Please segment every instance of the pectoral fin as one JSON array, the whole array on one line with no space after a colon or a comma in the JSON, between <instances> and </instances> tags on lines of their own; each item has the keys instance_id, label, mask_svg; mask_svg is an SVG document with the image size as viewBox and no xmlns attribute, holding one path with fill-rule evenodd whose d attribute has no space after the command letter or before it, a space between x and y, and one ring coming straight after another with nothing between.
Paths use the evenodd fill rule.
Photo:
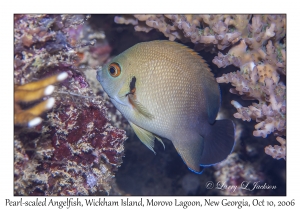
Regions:
<instances>
[{"instance_id":1,"label":"pectoral fin","mask_svg":"<svg viewBox=\"0 0 300 210\"><path fill-rule=\"evenodd\" d=\"M131 122L129 122L135 133L142 142L144 144L152 151L154 152L155 155L154 147L154 144L155 136L150 132L138 126Z\"/></svg>"},{"instance_id":2,"label":"pectoral fin","mask_svg":"<svg viewBox=\"0 0 300 210\"><path fill-rule=\"evenodd\" d=\"M148 111L148 109L144 106L137 100L135 95L131 94L129 96L128 94L129 100L129 101L134 109L136 110L136 113L140 114L147 118L152 119L155 117Z\"/></svg>"},{"instance_id":3,"label":"pectoral fin","mask_svg":"<svg viewBox=\"0 0 300 210\"><path fill-rule=\"evenodd\" d=\"M147 118L152 119L155 117L149 112L147 108L140 103L137 99L136 93L136 85L135 87L136 81L136 77L133 76L130 81L129 85L124 85L120 90L118 94L118 98L123 98L128 97L128 100L131 105L138 115L141 115Z\"/></svg>"}]
</instances>

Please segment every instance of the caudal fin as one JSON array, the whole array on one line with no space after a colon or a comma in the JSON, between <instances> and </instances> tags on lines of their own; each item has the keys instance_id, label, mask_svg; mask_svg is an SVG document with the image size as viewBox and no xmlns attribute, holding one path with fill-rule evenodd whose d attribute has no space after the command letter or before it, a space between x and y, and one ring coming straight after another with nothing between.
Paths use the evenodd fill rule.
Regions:
<instances>
[{"instance_id":1,"label":"caudal fin","mask_svg":"<svg viewBox=\"0 0 300 210\"><path fill-rule=\"evenodd\" d=\"M200 165L204 166L208 166L214 164L215 164L227 158L228 155L232 152L234 144L234 136L235 130L233 122L230 120L224 119L226 120L218 120L211 126L211 130L204 137L203 153L200 159Z\"/></svg>"}]
</instances>

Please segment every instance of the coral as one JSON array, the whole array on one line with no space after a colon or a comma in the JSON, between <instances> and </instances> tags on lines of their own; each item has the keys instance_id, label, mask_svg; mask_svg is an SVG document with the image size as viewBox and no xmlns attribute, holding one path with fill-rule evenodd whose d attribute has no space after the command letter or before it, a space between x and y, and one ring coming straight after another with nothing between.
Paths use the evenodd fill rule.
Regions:
<instances>
[{"instance_id":1,"label":"coral","mask_svg":"<svg viewBox=\"0 0 300 210\"><path fill-rule=\"evenodd\" d=\"M245 33L245 29L252 15L174 15L168 14L170 15L148 15L118 16L115 17L115 22L121 24L133 24L136 31L141 31L148 32L153 29L157 29L172 41L178 39L184 42L188 40L196 44L200 44L202 48L205 47L211 48L213 46L220 50L222 50L231 45L239 41L240 37Z\"/></svg>"},{"instance_id":2,"label":"coral","mask_svg":"<svg viewBox=\"0 0 300 210\"><path fill-rule=\"evenodd\" d=\"M106 110L100 97L96 97L76 96L81 98L77 101L71 98L75 96L57 93L55 105L52 112L48 113L48 125L39 126L35 129L30 131L26 130L18 130L15 139L15 195L87 195L109 193L110 189L110 183L117 168L121 165L124 148L123 143L126 138L124 131L112 127L108 122L106 114Z\"/></svg>"},{"instance_id":3,"label":"coral","mask_svg":"<svg viewBox=\"0 0 300 210\"><path fill-rule=\"evenodd\" d=\"M230 83L235 87L230 89L231 93L242 95L244 99L259 101L247 107L243 107L238 101L232 101L232 103L237 110L233 117L247 121L256 120L257 124L253 133L254 136L266 138L268 134L274 133L275 135L284 136L286 131L286 88L285 84L286 64L286 47L285 43L286 29L286 15L279 15L210 15L139 15L115 16L115 22L122 24L133 24L136 31L141 31L148 32L154 28L161 32L172 41L178 39L184 42L191 40L195 45L195 49L199 50L204 48L219 54L211 61L220 68L224 68L230 65L240 68L238 71L229 73L217 78L217 83Z\"/></svg>"},{"instance_id":4,"label":"coral","mask_svg":"<svg viewBox=\"0 0 300 210\"><path fill-rule=\"evenodd\" d=\"M83 44L80 42L74 42L69 34L69 31L82 25L87 17L80 15L14 15L14 82L18 85L22 85L32 81L36 75L47 69L67 68L73 65L74 61L78 58L77 51ZM93 43L87 43L90 45Z\"/></svg>"},{"instance_id":5,"label":"coral","mask_svg":"<svg viewBox=\"0 0 300 210\"><path fill-rule=\"evenodd\" d=\"M265 153L271 156L275 159L282 159L280 158L286 159L286 140L280 137L277 137L276 139L281 145L282 146L275 145L274 147L270 145L266 147L265 148Z\"/></svg>"},{"instance_id":6,"label":"coral","mask_svg":"<svg viewBox=\"0 0 300 210\"><path fill-rule=\"evenodd\" d=\"M264 183L266 180L266 178L260 169L254 166L253 163L250 163L241 159L237 153L233 153L228 156L228 158L224 161L215 165L214 167L216 170L214 174L216 178L216 182L215 187L220 190L221 195L265 195L266 192L260 190L252 191L244 188L253 189L253 183L257 182ZM248 183L251 184L251 188L250 186L246 187ZM228 187L236 187L236 189Z\"/></svg>"},{"instance_id":7,"label":"coral","mask_svg":"<svg viewBox=\"0 0 300 210\"><path fill-rule=\"evenodd\" d=\"M219 53L212 62L221 67L225 67L232 64L241 69L239 71L226 74L216 79L220 83L230 83L235 87L230 90L231 93L242 95L246 99L258 100L258 103L254 103L247 107L243 107L238 101L231 101L238 112L234 114L234 117L247 121L256 120L255 130L253 133L254 136L266 138L268 134L273 133L276 135L286 135L286 88L284 80L279 77L286 74L285 51L285 44L281 43L285 35L285 15L268 15L262 16L258 15L254 15L252 19L252 24L248 25L249 32L247 37L243 37L239 43L231 48L226 55ZM270 147L265 151L270 151Z\"/></svg>"},{"instance_id":8,"label":"coral","mask_svg":"<svg viewBox=\"0 0 300 210\"><path fill-rule=\"evenodd\" d=\"M70 41L74 45L81 46L77 51L78 58L76 61L76 65L81 69L87 68L88 69L93 69L98 68L105 62L106 62L110 55L112 49L105 38L106 38L104 31L100 30L94 30L87 24L78 26L75 30L75 28L71 28L68 32ZM81 44L76 40L82 40ZM89 45L92 44L92 46Z\"/></svg>"},{"instance_id":9,"label":"coral","mask_svg":"<svg viewBox=\"0 0 300 210\"><path fill-rule=\"evenodd\" d=\"M241 40L239 45L232 47L226 56L220 54L212 61L219 67L224 67L228 65L227 61L224 62L223 57L230 56L229 61L235 61L231 63L240 68L240 71L224 75L216 80L219 82L230 82L236 88L231 90L232 93L237 93L258 100L259 104L254 103L247 108L236 106L238 112L234 117L249 121L249 116L259 122L255 127L254 136L260 136L265 137L272 132L278 131L278 135L285 135L286 123L286 97L285 84L280 81L280 73L284 75L286 71L285 56L285 44L280 43L285 35L285 15L274 15L262 16L257 15L252 18L252 25L249 24L249 32L248 36Z\"/></svg>"},{"instance_id":10,"label":"coral","mask_svg":"<svg viewBox=\"0 0 300 210\"><path fill-rule=\"evenodd\" d=\"M16 86L15 101L21 101L20 88L37 84L33 90L45 93L42 83L46 81L47 85L56 81L57 75L66 74L67 78L52 88L53 105L49 111L39 116L45 120L40 124L29 128L18 125L15 126L14 141L14 195L105 195L110 193L111 186L114 182L114 175L121 163L124 152L125 131L114 127L110 123L104 99L93 92L84 74L81 64L80 54L90 50L89 46L96 43L95 39L86 39L80 36L85 27L81 27L87 17L80 15L15 15L15 40L14 81ZM26 111L31 104L25 103L21 108ZM36 96L40 95L31 93L24 96ZM56 80L48 82L54 78Z\"/></svg>"}]
</instances>

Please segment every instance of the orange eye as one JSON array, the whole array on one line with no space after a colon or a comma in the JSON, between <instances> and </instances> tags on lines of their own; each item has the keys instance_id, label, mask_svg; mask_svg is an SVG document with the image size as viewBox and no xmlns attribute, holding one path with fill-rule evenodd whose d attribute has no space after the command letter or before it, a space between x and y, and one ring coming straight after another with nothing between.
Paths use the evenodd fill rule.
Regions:
<instances>
[{"instance_id":1,"label":"orange eye","mask_svg":"<svg viewBox=\"0 0 300 210\"><path fill-rule=\"evenodd\" d=\"M111 63L108 68L108 70L110 74L112 77L116 77L120 75L121 71L121 69L119 65L120 64L115 63Z\"/></svg>"}]
</instances>

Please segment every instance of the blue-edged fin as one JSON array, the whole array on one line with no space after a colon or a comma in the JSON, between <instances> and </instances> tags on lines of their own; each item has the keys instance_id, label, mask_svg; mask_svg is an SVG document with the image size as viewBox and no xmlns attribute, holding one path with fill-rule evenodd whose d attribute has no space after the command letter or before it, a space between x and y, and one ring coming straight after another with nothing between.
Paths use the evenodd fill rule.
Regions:
<instances>
[{"instance_id":1,"label":"blue-edged fin","mask_svg":"<svg viewBox=\"0 0 300 210\"><path fill-rule=\"evenodd\" d=\"M204 148L203 153L200 159L200 164L204 166L208 166L214 164L215 164L227 158L227 157L232 151L234 144L234 134L235 130L233 122L230 120L224 119L226 120L221 120L215 121L215 123L214 124L210 126L210 129L204 137Z\"/></svg>"},{"instance_id":2,"label":"blue-edged fin","mask_svg":"<svg viewBox=\"0 0 300 210\"><path fill-rule=\"evenodd\" d=\"M155 136L150 132L138 126L131 122L129 122L135 133L144 145L145 145L152 151L156 154L154 150L154 144Z\"/></svg>"},{"instance_id":3,"label":"blue-edged fin","mask_svg":"<svg viewBox=\"0 0 300 210\"><path fill-rule=\"evenodd\" d=\"M203 151L203 144L204 140L203 137L195 133L196 134L191 134L187 136L185 135L181 136L177 136L177 139L172 139L172 142L177 151L180 155L183 160L190 170L191 170L196 173L203 173L200 169L200 162Z\"/></svg>"}]
</instances>

